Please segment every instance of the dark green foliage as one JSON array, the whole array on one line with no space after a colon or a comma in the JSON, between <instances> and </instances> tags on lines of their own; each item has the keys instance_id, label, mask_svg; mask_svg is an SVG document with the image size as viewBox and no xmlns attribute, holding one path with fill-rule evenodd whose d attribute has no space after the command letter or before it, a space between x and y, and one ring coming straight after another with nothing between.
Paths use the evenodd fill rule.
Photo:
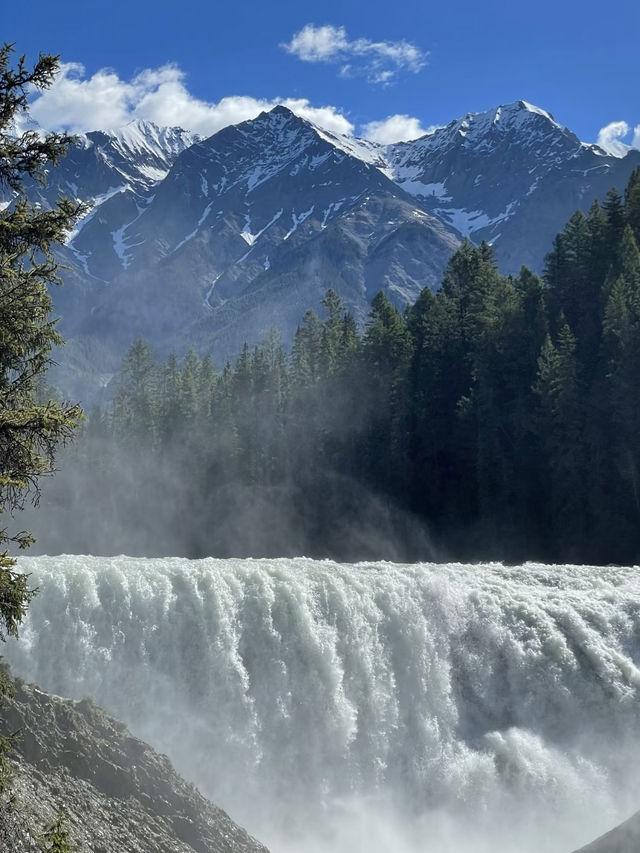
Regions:
<instances>
[{"instance_id":1,"label":"dark green foliage","mask_svg":"<svg viewBox=\"0 0 640 853\"><path fill-rule=\"evenodd\" d=\"M52 83L58 63L56 57L42 56L33 70L27 70L21 58L15 70L10 67L12 48L6 45L0 51L0 186L15 193L15 202L0 213L0 513L21 509L28 493L37 495L38 477L51 471L55 447L70 434L80 414L76 407L66 408L53 401L37 400L38 384L48 364L51 349L62 342L49 315L51 306L47 285L58 281L50 246L63 240L79 211L67 199L61 199L53 211L42 212L29 205L23 194L23 178L44 180L45 166L55 163L65 153L69 137L52 133L42 139L32 131L15 138L12 133L13 121L18 113L27 111L27 87L45 88ZM11 571L12 561L5 552L0 555L0 630L15 635L29 598L23 579ZM12 541L21 549L32 543L29 534L22 532L11 534L4 528L0 532L0 547Z\"/></svg>"},{"instance_id":2,"label":"dark green foliage","mask_svg":"<svg viewBox=\"0 0 640 853\"><path fill-rule=\"evenodd\" d=\"M41 849L47 853L71 853L78 849L76 845L72 844L69 830L67 824L67 818L64 811L60 811L55 819L44 831L41 843Z\"/></svg>"},{"instance_id":3,"label":"dark green foliage","mask_svg":"<svg viewBox=\"0 0 640 853\"><path fill-rule=\"evenodd\" d=\"M47 287L57 281L55 260L51 252L52 246L63 241L79 210L68 199L60 199L52 211L40 211L27 202L23 186L24 179L44 181L46 167L56 163L65 152L70 137L53 133L41 138L33 130L16 137L13 132L15 119L27 109L27 93L31 87L43 89L52 84L58 64L57 57L41 56L33 69L27 69L23 57L11 68L12 48L6 44L0 51L0 189L8 193L12 203L0 212L0 512L11 515L23 508L29 496L36 502L39 494L39 478L52 472L55 450L73 431L81 415L80 410L42 397L42 377L48 365L52 348L62 342L50 317L51 303ZM9 546L26 548L34 541L28 532L4 527L0 529L0 639L16 635L32 595L27 578L14 570L15 560L9 553ZM0 793L4 795L9 779L7 755L12 743L12 736L0 737ZM7 696L9 679L3 674L0 680L0 697ZM13 809L10 799L3 799L2 809Z\"/></svg>"},{"instance_id":4,"label":"dark green foliage","mask_svg":"<svg viewBox=\"0 0 640 853\"><path fill-rule=\"evenodd\" d=\"M625 192L625 201L626 219L633 232L636 242L640 242L640 167L637 167L634 171L631 176Z\"/></svg>"},{"instance_id":5,"label":"dark green foliage","mask_svg":"<svg viewBox=\"0 0 640 853\"><path fill-rule=\"evenodd\" d=\"M112 409L91 419L85 442L87 480L100 469L95 493L83 494L83 504L94 508L87 539L60 541L59 548L83 551L236 555L306 554L347 558L390 557L405 559L443 556L604 562L637 560L640 555L640 256L637 243L639 173L634 173L623 200L614 190L586 215L575 213L554 242L543 279L523 268L515 278L501 276L490 246L464 242L449 262L440 292L424 291L405 317L379 292L361 332L334 291L327 291L320 315L310 310L303 317L288 358L275 333L252 351L246 345L235 364L217 375L208 357L202 361L193 353L156 365L146 343L137 340L126 357Z\"/></svg>"}]
</instances>

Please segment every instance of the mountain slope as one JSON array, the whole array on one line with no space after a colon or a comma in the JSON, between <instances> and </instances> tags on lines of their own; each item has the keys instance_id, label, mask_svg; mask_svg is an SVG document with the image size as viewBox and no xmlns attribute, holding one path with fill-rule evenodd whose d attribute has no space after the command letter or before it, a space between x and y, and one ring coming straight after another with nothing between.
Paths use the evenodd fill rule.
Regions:
<instances>
[{"instance_id":1,"label":"mountain slope","mask_svg":"<svg viewBox=\"0 0 640 853\"><path fill-rule=\"evenodd\" d=\"M481 113L470 114L416 141L388 146L383 153L392 178L427 210L477 243L484 240L493 244L502 273L516 273L523 263L540 272L545 254L550 251L552 239L576 209L586 210L595 199L603 198L609 188L616 185L622 191L634 167L640 164L640 152L632 151L623 159L609 155L597 146L583 143L569 130L561 125L547 112L523 100Z\"/></svg>"},{"instance_id":2,"label":"mountain slope","mask_svg":"<svg viewBox=\"0 0 640 853\"><path fill-rule=\"evenodd\" d=\"M343 150L312 125L281 106L250 121L226 129L181 153L147 205L121 235L132 251L106 288L96 289L97 301L71 333L125 347L137 333L145 334L164 351L194 343L213 352L218 362L238 352L245 339L254 344L275 324L288 344L305 309L318 306L327 288L333 286L360 321L366 316L370 299L382 287L400 307L412 303L425 285L437 288L445 263L459 241L453 232L414 203L413 199L376 167Z\"/></svg>"},{"instance_id":3,"label":"mountain slope","mask_svg":"<svg viewBox=\"0 0 640 853\"><path fill-rule=\"evenodd\" d=\"M365 321L371 296L382 288L400 309L413 302L423 287L438 288L448 258L463 236L492 243L501 271L515 274L523 263L540 272L553 239L576 208L585 210L612 186L623 189L632 170L640 164L640 151L618 158L582 141L544 110L520 101L456 120L415 141L386 146L325 131L281 106L203 140L176 128L162 129L148 122L135 122L118 131L88 133L50 176L48 189L29 188L35 202L51 206L60 191L89 203L89 210L60 252L66 287L54 293L55 309L62 316L61 331L70 342L57 381L74 397L110 379L124 350L138 333L147 336L160 355L192 345L212 353L219 364L236 356L245 340L253 345L274 325L288 345L306 308L318 308L325 290L333 286L360 323Z\"/></svg>"}]
</instances>

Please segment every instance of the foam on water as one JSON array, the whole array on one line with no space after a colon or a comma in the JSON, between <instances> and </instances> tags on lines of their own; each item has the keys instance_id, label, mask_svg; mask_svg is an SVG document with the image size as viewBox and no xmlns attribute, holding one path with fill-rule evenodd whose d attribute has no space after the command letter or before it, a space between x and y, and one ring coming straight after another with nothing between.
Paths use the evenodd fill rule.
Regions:
<instances>
[{"instance_id":1,"label":"foam on water","mask_svg":"<svg viewBox=\"0 0 640 853\"><path fill-rule=\"evenodd\" d=\"M308 560L213 560L64 557L21 558L20 566L40 589L19 642L7 644L6 654L16 673L59 695L91 696L172 759L177 768L275 851L389 851L567 853L639 807L640 795L640 577L636 568L557 566L341 564Z\"/></svg>"}]
</instances>

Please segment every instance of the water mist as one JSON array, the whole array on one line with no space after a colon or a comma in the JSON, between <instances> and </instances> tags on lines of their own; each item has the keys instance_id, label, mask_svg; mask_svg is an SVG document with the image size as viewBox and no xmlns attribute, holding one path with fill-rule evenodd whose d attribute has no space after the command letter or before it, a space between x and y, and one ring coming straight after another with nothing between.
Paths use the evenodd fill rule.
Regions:
<instances>
[{"instance_id":1,"label":"water mist","mask_svg":"<svg viewBox=\"0 0 640 853\"><path fill-rule=\"evenodd\" d=\"M557 566L340 564L307 560L213 560L64 557L21 558L20 567L39 588L19 642L8 645L7 656L16 673L53 692L79 697L88 695L126 722L133 732L169 755L177 769L277 853L345 851L455 853L569 853L638 808L634 793L640 790L640 582L634 569Z\"/></svg>"}]
</instances>

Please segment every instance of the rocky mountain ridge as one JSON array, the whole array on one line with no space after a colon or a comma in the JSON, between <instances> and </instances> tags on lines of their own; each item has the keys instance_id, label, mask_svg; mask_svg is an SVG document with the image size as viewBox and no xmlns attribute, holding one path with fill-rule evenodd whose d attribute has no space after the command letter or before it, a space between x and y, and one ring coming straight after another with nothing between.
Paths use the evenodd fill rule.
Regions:
<instances>
[{"instance_id":1,"label":"rocky mountain ridge","mask_svg":"<svg viewBox=\"0 0 640 853\"><path fill-rule=\"evenodd\" d=\"M70 395L83 397L86 387L107 383L124 351L138 333L148 338L161 355L193 347L212 354L219 365L236 356L246 340L253 345L276 326L288 346L306 308L318 308L326 288L333 287L360 323L365 321L371 297L381 288L400 309L413 302L423 287L438 288L447 259L463 237L492 242L501 271L514 274L524 262L538 272L553 238L576 208L586 209L612 186L622 189L640 158L638 150L618 159L594 145L585 144L542 109L522 101L458 119L415 141L388 145L333 134L279 106L248 121L227 127L204 140L176 128L162 129L148 122L135 122L118 131L88 133L50 175L47 189L30 188L33 200L51 205L59 191L88 203L90 210L74 229L60 254L66 287L53 294L64 337L70 341L60 383Z\"/></svg>"}]
</instances>

